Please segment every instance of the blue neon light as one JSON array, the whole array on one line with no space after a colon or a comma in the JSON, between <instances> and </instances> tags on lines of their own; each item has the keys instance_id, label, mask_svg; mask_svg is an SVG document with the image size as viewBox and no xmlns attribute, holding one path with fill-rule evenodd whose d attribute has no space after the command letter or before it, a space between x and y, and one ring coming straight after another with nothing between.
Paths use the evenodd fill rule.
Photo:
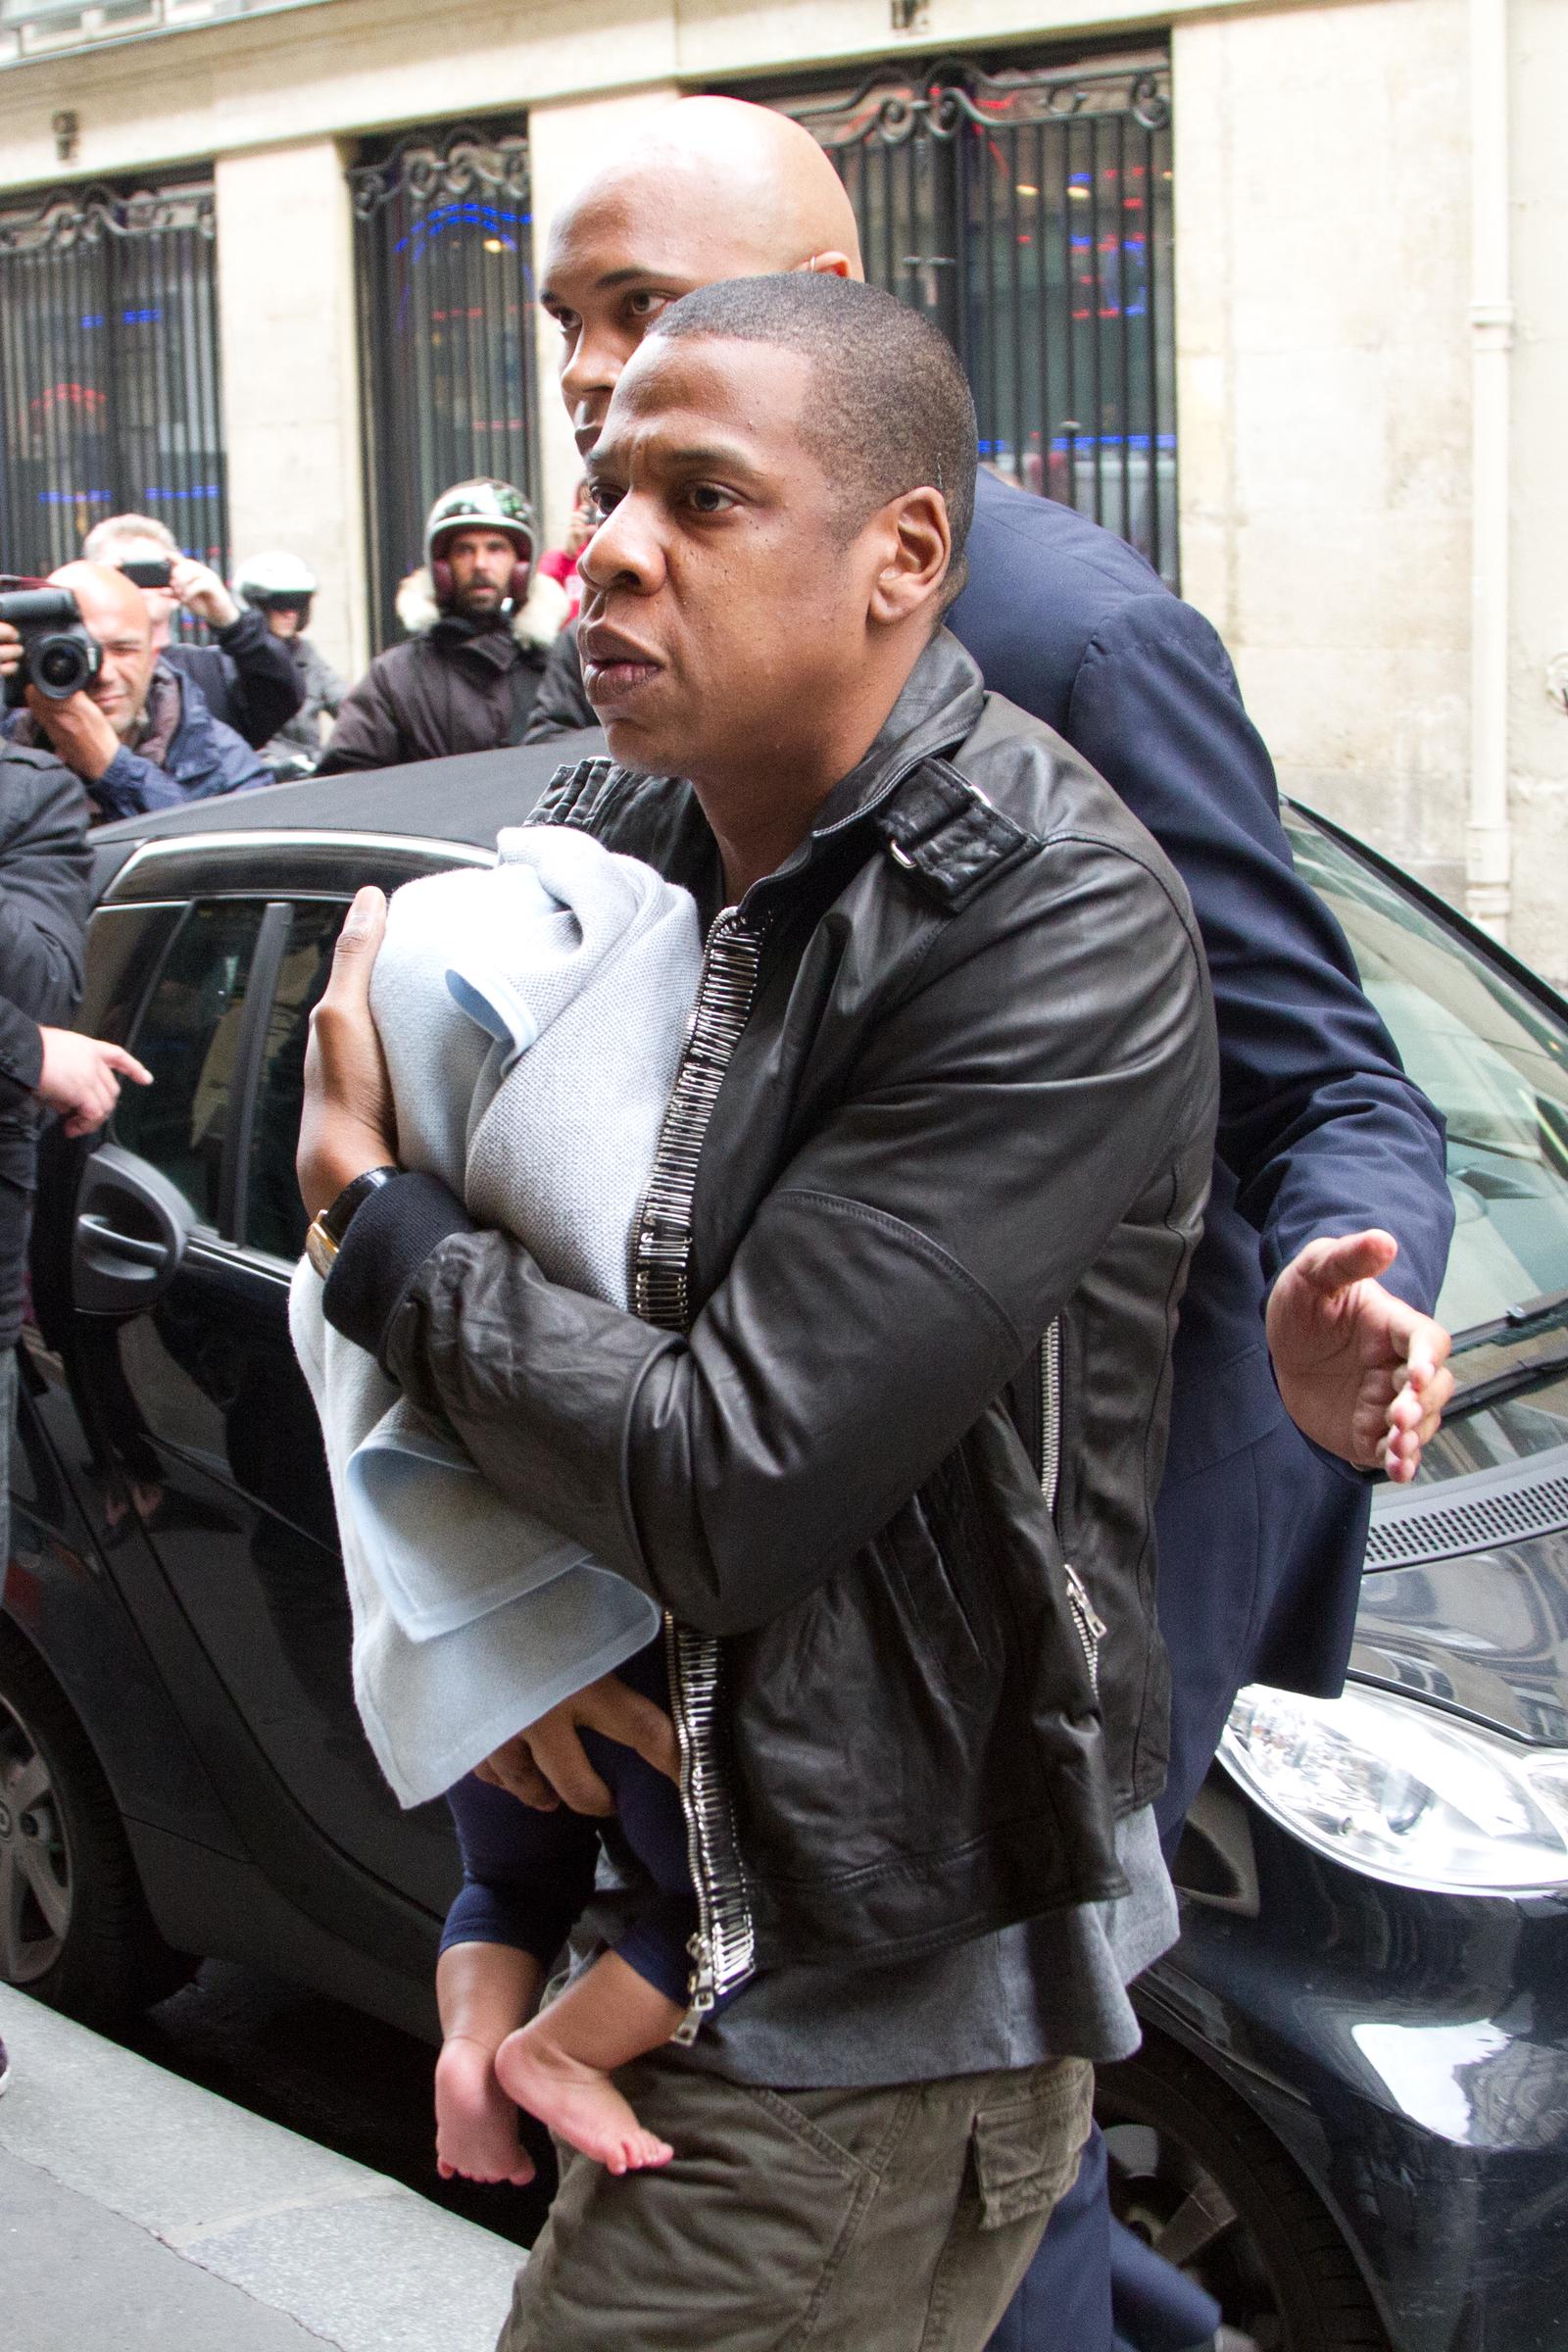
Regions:
<instances>
[{"instance_id":1,"label":"blue neon light","mask_svg":"<svg viewBox=\"0 0 1568 2352\"><path fill-rule=\"evenodd\" d=\"M517 251L517 241L507 234L507 229L528 227L532 215L521 215L471 199L438 207L417 220L392 250L399 254L412 248L416 262L430 244L456 228L478 227L502 239L510 251Z\"/></svg>"}]
</instances>

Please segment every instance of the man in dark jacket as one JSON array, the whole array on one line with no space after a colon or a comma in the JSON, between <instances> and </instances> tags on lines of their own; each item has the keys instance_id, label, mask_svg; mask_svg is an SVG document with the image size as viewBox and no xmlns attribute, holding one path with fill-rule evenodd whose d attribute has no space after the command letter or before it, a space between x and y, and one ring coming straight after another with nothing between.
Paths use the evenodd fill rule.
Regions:
<instances>
[{"instance_id":1,"label":"man in dark jacket","mask_svg":"<svg viewBox=\"0 0 1568 2352\"><path fill-rule=\"evenodd\" d=\"M151 1075L121 1047L86 1038L56 1025L69 1017L79 992L90 863L85 838L86 808L80 784L52 754L0 744L0 1585L9 1561L9 1467L16 1399L16 1367L40 1107L62 1115L71 1134L86 1133L104 1122L118 1098L121 1072L145 1083ZM5 2044L0 2040L0 2090L9 2077Z\"/></svg>"},{"instance_id":2,"label":"man in dark jacket","mask_svg":"<svg viewBox=\"0 0 1568 2352\"><path fill-rule=\"evenodd\" d=\"M1239 1685L1261 1676L1328 1694L1344 1680L1376 1465L1412 1477L1423 1430L1413 1427L1388 1452L1379 1398L1416 1336L1442 1355L1447 1343L1426 1320L1437 1300L1451 1224L1440 1120L1400 1070L1392 1043L1362 993L1345 938L1293 867L1267 753L1249 720L1217 635L1122 542L1053 502L1028 497L981 474L968 552L969 583L950 618L991 684L1054 728L1094 762L1166 849L1190 890L1214 978L1221 1056L1220 1144L1208 1221L1178 1334L1170 1454L1158 1516L1160 1617L1172 1659L1172 1765L1159 1820L1172 1833L1197 1790ZM562 387L583 455L591 451L619 369L664 303L713 278L777 267L859 274L856 222L829 164L799 124L735 101L682 102L554 223L540 299L564 329ZM1091 2243L1064 2239L1058 2215L1042 2250L1036 2321L1020 2305L999 2341L1010 2352L1108 2352L1110 2326L1102 2150L1094 2147L1077 2207ZM612 1737L629 1695L604 1691L536 1727L507 1765L519 1788L582 1788L577 1721ZM539 735L593 720L572 640L562 639L541 688ZM1366 1385L1334 1377L1357 1346L1366 1351Z\"/></svg>"},{"instance_id":3,"label":"man in dark jacket","mask_svg":"<svg viewBox=\"0 0 1568 2352\"><path fill-rule=\"evenodd\" d=\"M103 1125L115 1105L121 1074L147 1083L150 1074L120 1046L84 1037L65 1027L80 991L89 872L84 793L78 780L48 751L0 744L0 1571L6 1558L9 1443L14 1401L15 1348L19 1332L39 1109L60 1114L73 1135Z\"/></svg>"},{"instance_id":4,"label":"man in dark jacket","mask_svg":"<svg viewBox=\"0 0 1568 2352\"><path fill-rule=\"evenodd\" d=\"M257 614L242 609L217 572L182 553L168 526L151 517L130 514L106 518L89 532L83 544L83 561L120 567L128 562L163 564L169 568L168 584L141 588L153 626L153 647L171 669L196 683L212 715L257 749L267 744L300 708L301 691L291 662ZM181 608L213 629L215 641L211 646L170 642L173 613Z\"/></svg>"},{"instance_id":5,"label":"man in dark jacket","mask_svg":"<svg viewBox=\"0 0 1568 2352\"><path fill-rule=\"evenodd\" d=\"M479 1468L666 1606L702 1928L692 1950L765 1965L684 2066L663 2054L639 2070L638 2112L677 2151L670 2175L615 2181L569 2162L549 2229L517 2289L509 2352L635 2342L649 2311L677 2309L694 2345L783 2341L808 2312L818 2341L887 2347L918 2340L935 2295L956 2347L983 2342L1070 2168L1039 2095L1047 2054L1086 2047L1051 2005L1088 1987L1007 1980L1008 1925L1117 1887L1106 1809L1134 1817L1163 1778L1164 1683L1152 1614L1151 1532L1175 1307L1207 1179L1216 1079L1203 961L1183 892L1152 843L1059 739L995 701L953 639L929 636L973 497L973 418L956 361L925 321L870 290L790 274L709 288L668 310L620 380L590 466L607 519L582 559L590 684L616 757L564 774L541 808L691 886L711 926L690 1041L633 1250L640 1319L560 1290L425 1178L389 1174L384 1112L354 1109L364 1039L352 930L317 1032L300 1167L330 1271L326 1312L462 1438ZM1384 1438L1415 1428L1434 1367L1420 1357ZM1003 2153L991 2085L1002 2076L1019 2143ZM881 2028L845 2034L869 1971ZM767 2131L723 2083L768 2085ZM1104 1742L1086 1741L1082 1702L1098 1694Z\"/></svg>"},{"instance_id":6,"label":"man in dark jacket","mask_svg":"<svg viewBox=\"0 0 1568 2352\"><path fill-rule=\"evenodd\" d=\"M141 592L116 568L77 563L51 575L51 584L72 590L84 626L99 648L100 667L86 688L59 702L28 687L25 707L9 717L4 731L14 742L44 744L79 777L87 790L90 813L98 821L271 783L270 773L251 747L212 716L194 680L177 674L158 656ZM0 676L17 669L24 656L21 641L10 625L0 622Z\"/></svg>"},{"instance_id":7,"label":"man in dark jacket","mask_svg":"<svg viewBox=\"0 0 1568 2352\"><path fill-rule=\"evenodd\" d=\"M528 502L508 482L482 479L457 485L437 499L426 520L424 566L404 582L396 601L409 641L378 656L343 703L317 772L377 768L522 742L549 647L566 612L565 594L557 582L535 575L535 522Z\"/></svg>"}]
</instances>

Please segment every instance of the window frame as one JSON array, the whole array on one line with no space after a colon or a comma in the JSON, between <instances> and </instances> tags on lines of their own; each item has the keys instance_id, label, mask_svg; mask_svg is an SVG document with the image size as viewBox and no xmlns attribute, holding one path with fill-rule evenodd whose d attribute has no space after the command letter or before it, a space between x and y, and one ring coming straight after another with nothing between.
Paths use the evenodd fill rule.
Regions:
<instances>
[{"instance_id":1,"label":"window frame","mask_svg":"<svg viewBox=\"0 0 1568 2352\"><path fill-rule=\"evenodd\" d=\"M345 916L350 901L334 892L307 893L280 899L274 893L232 889L201 893L189 899L154 960L127 1026L127 1046L134 1053L143 1045L154 997L199 906L243 905L260 909L248 972L219 1172L217 1222L207 1222L190 1201L193 1245L220 1248L270 1268L286 1263L246 1239L250 1161L266 1039L297 904L327 903L341 906ZM156 1170L160 1163L119 1136L112 1120L108 1138Z\"/></svg>"}]
</instances>

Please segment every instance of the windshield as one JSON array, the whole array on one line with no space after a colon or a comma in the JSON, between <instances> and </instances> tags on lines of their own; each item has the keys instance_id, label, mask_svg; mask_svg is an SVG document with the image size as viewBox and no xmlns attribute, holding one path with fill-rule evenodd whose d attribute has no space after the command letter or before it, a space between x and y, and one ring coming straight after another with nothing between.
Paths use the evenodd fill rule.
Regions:
<instances>
[{"instance_id":1,"label":"windshield","mask_svg":"<svg viewBox=\"0 0 1568 2352\"><path fill-rule=\"evenodd\" d=\"M1513 985L1500 969L1302 814L1292 808L1284 812L1298 867L1332 908L1348 936L1367 992L1394 1037L1406 1068L1446 1119L1448 1180L1456 1210L1456 1230L1438 1315L1456 1334L1502 1318L1513 1305L1568 1287L1568 1027Z\"/></svg>"}]
</instances>

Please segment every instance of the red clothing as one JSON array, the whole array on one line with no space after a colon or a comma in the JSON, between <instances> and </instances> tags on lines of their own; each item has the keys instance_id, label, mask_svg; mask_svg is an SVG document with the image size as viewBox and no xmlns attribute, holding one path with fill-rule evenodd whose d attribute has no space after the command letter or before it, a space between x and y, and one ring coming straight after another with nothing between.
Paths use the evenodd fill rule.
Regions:
<instances>
[{"instance_id":1,"label":"red clothing","mask_svg":"<svg viewBox=\"0 0 1568 2352\"><path fill-rule=\"evenodd\" d=\"M543 574L559 582L566 592L568 599L568 619L576 617L580 605L582 582L576 566L576 559L561 548L546 552L539 560L538 570Z\"/></svg>"}]
</instances>

